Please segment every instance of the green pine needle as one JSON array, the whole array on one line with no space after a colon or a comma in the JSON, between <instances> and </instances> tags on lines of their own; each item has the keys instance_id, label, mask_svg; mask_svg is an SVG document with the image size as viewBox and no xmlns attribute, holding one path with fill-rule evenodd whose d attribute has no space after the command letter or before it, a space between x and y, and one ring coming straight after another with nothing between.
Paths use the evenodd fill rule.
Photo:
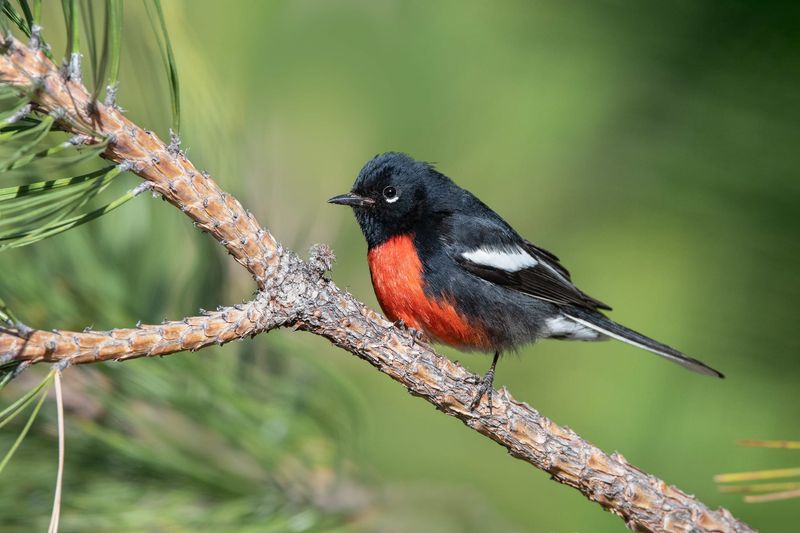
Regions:
<instances>
[{"instance_id":1,"label":"green pine needle","mask_svg":"<svg viewBox=\"0 0 800 533\"><path fill-rule=\"evenodd\" d=\"M5 302L1 297L0 300L0 321L12 326L16 325L19 321Z\"/></svg>"},{"instance_id":2,"label":"green pine needle","mask_svg":"<svg viewBox=\"0 0 800 533\"><path fill-rule=\"evenodd\" d=\"M159 49L166 69L169 85L171 98L172 120L172 131L176 133L180 133L180 106L179 81L176 64L160 0L149 0L145 5L154 32L159 43Z\"/></svg>"},{"instance_id":3,"label":"green pine needle","mask_svg":"<svg viewBox=\"0 0 800 533\"><path fill-rule=\"evenodd\" d=\"M81 0L78 6L83 23L82 27L85 38L87 54L89 60L90 72L92 73L94 85L98 84L99 61L97 31L94 8L95 0Z\"/></svg>"},{"instance_id":4,"label":"green pine needle","mask_svg":"<svg viewBox=\"0 0 800 533\"><path fill-rule=\"evenodd\" d=\"M2 411L0 411L0 428L4 427L8 422L14 418L20 413L32 402L34 398L44 387L48 386L53 376L52 370L37 386L30 390L24 395Z\"/></svg>"},{"instance_id":5,"label":"green pine needle","mask_svg":"<svg viewBox=\"0 0 800 533\"><path fill-rule=\"evenodd\" d=\"M78 176L67 178L38 182L30 184L4 188L0 188L0 213L2 213L3 206L2 202L12 199L46 194L99 178L106 174L115 167L108 166L98 170Z\"/></svg>"},{"instance_id":6,"label":"green pine needle","mask_svg":"<svg viewBox=\"0 0 800 533\"><path fill-rule=\"evenodd\" d=\"M0 238L0 240L10 240L9 243L0 245L0 251L4 250L28 245L64 232L107 214L134 198L137 194L133 191L130 191L113 201L95 210L59 221L58 223L49 225L37 231L28 232L7 237Z\"/></svg>"},{"instance_id":7,"label":"green pine needle","mask_svg":"<svg viewBox=\"0 0 800 533\"><path fill-rule=\"evenodd\" d=\"M31 413L25 425L20 432L17 438L12 446L6 454L0 464L0 474L2 472L24 439L37 416L43 403L47 396L47 390L43 390L39 395L39 399ZM53 375L52 371L48 376L35 390L41 390L45 383L49 383ZM27 402L25 405L19 412L27 406Z\"/></svg>"},{"instance_id":8,"label":"green pine needle","mask_svg":"<svg viewBox=\"0 0 800 533\"><path fill-rule=\"evenodd\" d=\"M0 172L5 172L18 160L26 156L34 150L50 131L54 121L52 117L46 116L36 125L24 129L10 128L4 129L0 136L0 142L12 141L20 146L0 164Z\"/></svg>"},{"instance_id":9,"label":"green pine needle","mask_svg":"<svg viewBox=\"0 0 800 533\"><path fill-rule=\"evenodd\" d=\"M33 25L35 20L30 6L27 0L18 0L24 16L26 24L30 29Z\"/></svg>"},{"instance_id":10,"label":"green pine needle","mask_svg":"<svg viewBox=\"0 0 800 533\"><path fill-rule=\"evenodd\" d=\"M28 38L31 36L31 28L27 20L17 12L11 5L10 0L4 0L2 4L2 10L4 15Z\"/></svg>"},{"instance_id":11,"label":"green pine needle","mask_svg":"<svg viewBox=\"0 0 800 533\"><path fill-rule=\"evenodd\" d=\"M70 216L71 213L79 212L91 199L104 191L124 169L119 166L105 168L90 174L65 180L58 180L33 184L27 189L20 187L0 190L0 197L7 196L8 200L0 201L0 209L11 202L25 202L22 208L18 205L9 206L7 213L18 213L14 219L7 215L11 226L7 231L1 231L4 219L0 219L0 241L7 241L0 245L0 251L32 244L46 238L59 234L109 213L135 197L136 191L131 191L95 210ZM42 200L43 193L49 196ZM76 191L77 186L83 188Z\"/></svg>"},{"instance_id":12,"label":"green pine needle","mask_svg":"<svg viewBox=\"0 0 800 533\"><path fill-rule=\"evenodd\" d=\"M108 86L114 87L118 82L121 51L121 41L123 17L123 4L121 0L107 0L106 6L107 18L107 43L103 53L107 55L109 64L108 69L109 73L108 80Z\"/></svg>"},{"instance_id":13,"label":"green pine needle","mask_svg":"<svg viewBox=\"0 0 800 533\"><path fill-rule=\"evenodd\" d=\"M75 0L62 0L62 10L64 15L65 23L67 30L67 47L65 61L69 63L71 61L72 55L79 52L79 36L78 25L77 8L75 4Z\"/></svg>"}]
</instances>

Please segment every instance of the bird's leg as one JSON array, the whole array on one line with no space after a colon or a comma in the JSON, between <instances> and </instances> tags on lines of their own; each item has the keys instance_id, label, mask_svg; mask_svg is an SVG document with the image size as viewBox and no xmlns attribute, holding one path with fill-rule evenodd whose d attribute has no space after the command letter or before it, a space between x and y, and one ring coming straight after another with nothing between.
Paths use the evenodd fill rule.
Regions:
<instances>
[{"instance_id":1,"label":"bird's leg","mask_svg":"<svg viewBox=\"0 0 800 533\"><path fill-rule=\"evenodd\" d=\"M474 411L479 404L482 398L486 393L488 402L488 408L491 415L492 408L492 402L493 382L496 366L501 352L496 351L489 369L482 379L478 383L478 392L470 405L470 410Z\"/></svg>"}]
</instances>

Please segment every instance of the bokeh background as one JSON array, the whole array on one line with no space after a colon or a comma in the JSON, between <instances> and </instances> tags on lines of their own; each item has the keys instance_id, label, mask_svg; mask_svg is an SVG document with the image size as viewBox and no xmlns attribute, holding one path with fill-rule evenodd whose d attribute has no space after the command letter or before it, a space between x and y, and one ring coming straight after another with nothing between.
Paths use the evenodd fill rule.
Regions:
<instances>
[{"instance_id":1,"label":"bokeh background","mask_svg":"<svg viewBox=\"0 0 800 533\"><path fill-rule=\"evenodd\" d=\"M614 306L613 318L677 346L726 373L725 381L712 381L624 345L542 342L500 362L496 383L609 452L617 449L631 462L765 531L794 531L800 521L800 500L753 505L717 491L711 477L717 473L798 465L798 452L737 447L741 438L800 438L800 339L797 314L800 237L798 6L797 2L462 1L168 1L164 7L179 70L182 95L182 138L191 158L241 199L284 244L302 253L314 242L328 242L338 255L331 278L374 307L362 238L349 210L325 204L327 197L347 191L362 164L376 153L396 149L430 161L497 210L525 236L558 254L583 289ZM68 370L64 376L69 414L62 531L529 531L534 532L623 531L622 522L421 401L363 362L320 339L299 333L275 332L257 339L193 354ZM254 288L247 275L171 206L144 194L118 211L68 234L0 255L0 294L27 323L42 328L109 328L179 317L246 298ZM4 531L43 530L49 517L56 463L53 407L51 402L0 480L0 522ZM165 79L143 9L129 1L126 11L120 102L133 119L166 137L170 119ZM441 350L482 374L488 357ZM44 30L61 25L57 6L46 6ZM16 394L39 378L33 370L19 378ZM19 425L0 432L0 446L9 447Z\"/></svg>"}]
</instances>

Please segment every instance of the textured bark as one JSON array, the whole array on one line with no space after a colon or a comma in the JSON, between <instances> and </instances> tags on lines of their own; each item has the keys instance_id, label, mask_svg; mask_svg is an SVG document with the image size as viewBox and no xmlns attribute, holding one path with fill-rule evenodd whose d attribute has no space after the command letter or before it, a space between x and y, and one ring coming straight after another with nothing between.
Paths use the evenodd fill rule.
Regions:
<instances>
[{"instance_id":1,"label":"textured bark","mask_svg":"<svg viewBox=\"0 0 800 533\"><path fill-rule=\"evenodd\" d=\"M47 362L62 362L66 364L80 364L111 360L123 360L145 356L158 356L188 350L193 351L214 344L222 345L230 341L257 334L282 325L284 321L262 302L260 293L258 298L245 304L220 309L202 316L188 317L180 321L169 321L156 325L137 324L136 328L116 329L109 331L91 331L75 332L62 330L48 331L36 330L24 333L17 331L15 335L3 335L0 328L0 356L4 362L11 360L26 361L30 363Z\"/></svg>"},{"instance_id":2,"label":"textured bark","mask_svg":"<svg viewBox=\"0 0 800 533\"><path fill-rule=\"evenodd\" d=\"M282 247L235 198L224 193L211 178L197 170L178 149L130 122L115 108L92 102L83 85L64 80L56 66L40 53L8 37L5 54L0 54L0 82L28 90L35 87L34 100L38 112L55 114L64 128L96 138L112 139L103 157L128 167L227 248L230 254L253 275L260 290L252 301L199 316L157 325L139 325L135 328L79 332L0 329L0 361L51 362L79 364L195 350L211 344L222 343L286 326L318 334L365 360L438 408L505 447L510 454L550 474L554 480L575 488L591 500L624 519L627 526L636 531L729 532L755 531L723 509L711 510L697 499L629 464L621 455L603 452L568 429L554 423L529 406L513 399L505 388L494 395L494 410L489 413L484 400L473 413L468 407L476 392L476 376L396 327L324 277L333 259L326 246L316 246L307 262Z\"/></svg>"}]
</instances>

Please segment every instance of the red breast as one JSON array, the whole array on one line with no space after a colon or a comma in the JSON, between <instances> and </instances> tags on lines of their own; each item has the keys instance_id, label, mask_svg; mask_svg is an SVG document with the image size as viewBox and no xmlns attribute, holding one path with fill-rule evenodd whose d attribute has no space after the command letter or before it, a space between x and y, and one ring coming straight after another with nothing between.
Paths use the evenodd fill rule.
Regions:
<instances>
[{"instance_id":1,"label":"red breast","mask_svg":"<svg viewBox=\"0 0 800 533\"><path fill-rule=\"evenodd\" d=\"M414 244L412 235L398 235L371 249L368 254L368 261L375 293L381 307L388 318L394 321L401 320L408 326L421 331L433 339L455 347L491 350L486 333L482 328L471 325L467 319L455 309L452 303L446 299L425 295L422 264Z\"/></svg>"}]
</instances>

